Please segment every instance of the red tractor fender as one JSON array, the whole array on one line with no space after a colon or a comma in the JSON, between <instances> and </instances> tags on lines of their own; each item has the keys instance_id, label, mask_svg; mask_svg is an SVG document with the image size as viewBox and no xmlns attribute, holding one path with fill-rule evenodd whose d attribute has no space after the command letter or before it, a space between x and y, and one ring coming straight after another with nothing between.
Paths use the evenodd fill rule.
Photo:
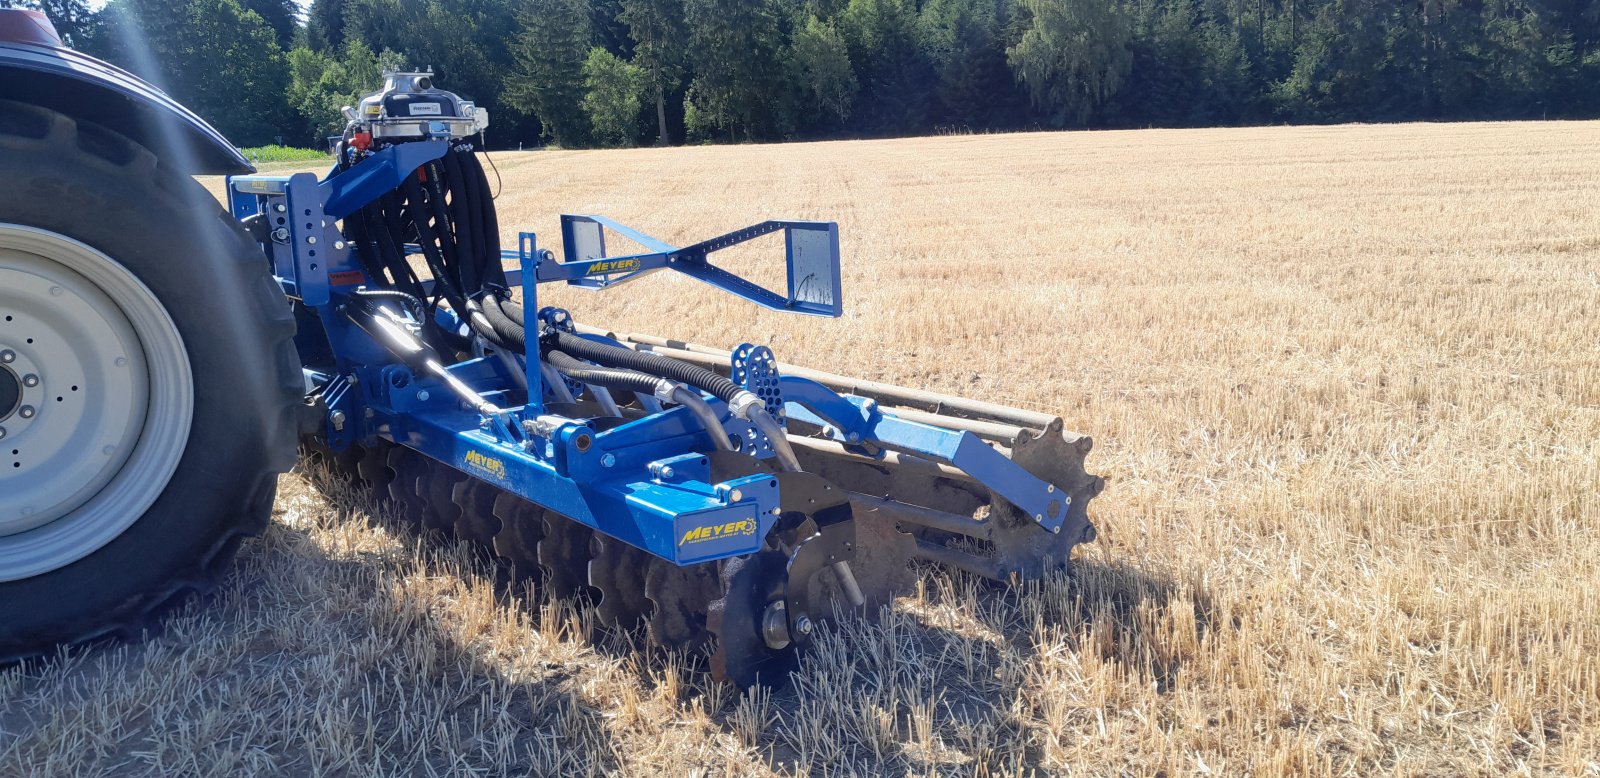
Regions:
<instances>
[{"instance_id":1,"label":"red tractor fender","mask_svg":"<svg viewBox=\"0 0 1600 778\"><path fill-rule=\"evenodd\" d=\"M42 13L21 9L0 9L0 100L13 100L52 109L76 119L106 127L148 148L165 163L190 174L238 174L254 172L253 166L221 133L153 85L124 70L63 46L53 26Z\"/></svg>"}]
</instances>

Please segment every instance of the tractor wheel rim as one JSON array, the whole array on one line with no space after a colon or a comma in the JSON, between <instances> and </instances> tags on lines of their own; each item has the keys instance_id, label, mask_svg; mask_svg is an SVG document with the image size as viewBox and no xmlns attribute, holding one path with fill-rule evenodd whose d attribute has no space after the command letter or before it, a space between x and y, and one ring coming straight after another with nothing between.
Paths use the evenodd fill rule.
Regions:
<instances>
[{"instance_id":1,"label":"tractor wheel rim","mask_svg":"<svg viewBox=\"0 0 1600 778\"><path fill-rule=\"evenodd\" d=\"M177 327L154 293L126 268L102 252L76 240L37 228L0 223L0 367L14 378L18 397L0 420L0 582L32 577L68 566L110 543L143 516L167 487L185 451L194 407L194 388L188 356Z\"/></svg>"}]
</instances>

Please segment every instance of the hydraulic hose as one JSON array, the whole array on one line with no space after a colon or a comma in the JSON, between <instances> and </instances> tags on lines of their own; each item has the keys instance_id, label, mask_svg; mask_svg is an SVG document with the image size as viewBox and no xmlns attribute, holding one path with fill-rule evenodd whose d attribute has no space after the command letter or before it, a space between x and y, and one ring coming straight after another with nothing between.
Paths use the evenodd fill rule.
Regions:
<instances>
[{"instance_id":1,"label":"hydraulic hose","mask_svg":"<svg viewBox=\"0 0 1600 778\"><path fill-rule=\"evenodd\" d=\"M604 387L608 389L619 389L652 394L656 392L662 379L639 372L630 370L602 367L588 364L558 350L552 350L545 353L544 358L562 374L579 382Z\"/></svg>"},{"instance_id":2,"label":"hydraulic hose","mask_svg":"<svg viewBox=\"0 0 1600 778\"><path fill-rule=\"evenodd\" d=\"M526 353L526 332L521 320L520 310L514 315L508 311L503 301L493 295L484 295L476 306L482 310L484 317L497 334L511 347L522 353Z\"/></svg>"},{"instance_id":3,"label":"hydraulic hose","mask_svg":"<svg viewBox=\"0 0 1600 778\"><path fill-rule=\"evenodd\" d=\"M597 367L576 359L565 353L553 349L545 352L545 362L562 375L595 387L629 391L649 395L680 404L700 422L718 450L733 451L732 442L714 410L694 391L665 379L628 369Z\"/></svg>"},{"instance_id":4,"label":"hydraulic hose","mask_svg":"<svg viewBox=\"0 0 1600 778\"><path fill-rule=\"evenodd\" d=\"M426 312L426 307L422 300L416 296L396 289L372 289L363 287L355 290L352 294L356 296L368 299L391 299L401 302L406 305L416 318L419 324L426 324L428 320Z\"/></svg>"},{"instance_id":5,"label":"hydraulic hose","mask_svg":"<svg viewBox=\"0 0 1600 778\"><path fill-rule=\"evenodd\" d=\"M739 408L741 396L750 394L727 378L705 368L660 355L601 343L565 332L555 332L548 335L554 347L569 354L606 366L627 369L665 378L701 389L734 407Z\"/></svg>"}]
</instances>

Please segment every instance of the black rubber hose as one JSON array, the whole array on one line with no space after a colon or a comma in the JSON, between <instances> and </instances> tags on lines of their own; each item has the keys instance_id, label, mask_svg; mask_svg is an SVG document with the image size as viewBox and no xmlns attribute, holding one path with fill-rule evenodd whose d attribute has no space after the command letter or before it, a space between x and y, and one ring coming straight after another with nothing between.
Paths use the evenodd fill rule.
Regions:
<instances>
[{"instance_id":1,"label":"black rubber hose","mask_svg":"<svg viewBox=\"0 0 1600 778\"><path fill-rule=\"evenodd\" d=\"M479 304L484 316L500 337L520 353L526 353L526 333L519 316L514 318L508 314L499 298L490 295L486 295L480 299Z\"/></svg>"},{"instance_id":2,"label":"black rubber hose","mask_svg":"<svg viewBox=\"0 0 1600 778\"><path fill-rule=\"evenodd\" d=\"M454 240L454 254L461 275L462 289L470 295L482 289L481 273L482 257L476 250L476 236L479 226L472 217L471 201L476 198L468 194L469 186L462 171L457 153L452 150L441 158L438 165L444 175L439 188L441 195L448 192L448 202L441 201L439 211L448 211L450 230L442 238Z\"/></svg>"},{"instance_id":3,"label":"black rubber hose","mask_svg":"<svg viewBox=\"0 0 1600 778\"><path fill-rule=\"evenodd\" d=\"M465 299L459 291L459 287L447 270L440 252L437 236L428 224L427 205L424 201L423 185L414 174L404 182L407 209L412 217L414 226L417 231L418 243L429 267L435 277L436 287L455 310L465 310Z\"/></svg>"},{"instance_id":4,"label":"black rubber hose","mask_svg":"<svg viewBox=\"0 0 1600 778\"><path fill-rule=\"evenodd\" d=\"M701 389L726 402L731 402L745 391L731 380L705 368L658 354L633 350L601 343L565 332L552 332L547 337L554 348L602 365L637 371L679 382Z\"/></svg>"},{"instance_id":5,"label":"black rubber hose","mask_svg":"<svg viewBox=\"0 0 1600 778\"><path fill-rule=\"evenodd\" d=\"M420 323L425 323L427 318L425 305L421 299L403 291L392 289L381 289L359 288L352 293L356 296L368 299L391 299L399 301L407 305Z\"/></svg>"},{"instance_id":6,"label":"black rubber hose","mask_svg":"<svg viewBox=\"0 0 1600 778\"><path fill-rule=\"evenodd\" d=\"M609 390L617 390L648 394L653 394L662 379L637 371L593 366L558 350L552 350L545 353L544 359L560 373L581 383L603 387Z\"/></svg>"},{"instance_id":7,"label":"black rubber hose","mask_svg":"<svg viewBox=\"0 0 1600 778\"><path fill-rule=\"evenodd\" d=\"M476 184L476 196L472 201L479 209L479 219L477 239L479 248L484 257L481 280L486 284L506 285L506 278L501 256L500 232L496 208L486 174L476 156L468 152L462 159L463 172Z\"/></svg>"}]
</instances>

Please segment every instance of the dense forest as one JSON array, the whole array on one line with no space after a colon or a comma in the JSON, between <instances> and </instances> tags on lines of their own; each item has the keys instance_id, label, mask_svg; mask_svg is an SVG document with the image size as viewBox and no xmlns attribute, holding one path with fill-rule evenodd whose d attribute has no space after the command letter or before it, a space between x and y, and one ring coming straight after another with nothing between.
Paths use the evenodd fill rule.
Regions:
<instances>
[{"instance_id":1,"label":"dense forest","mask_svg":"<svg viewBox=\"0 0 1600 778\"><path fill-rule=\"evenodd\" d=\"M1600 3L1589 0L315 0L306 8L290 0L113 0L96 12L83 0L0 0L45 11L71 45L140 73L191 106L240 144L318 145L341 125L339 109L377 86L384 66L432 68L440 85L489 108L493 122L487 142L501 148L552 142L568 147L899 135L1067 127L1211 126L1237 124L1591 116L1600 114Z\"/></svg>"}]
</instances>

